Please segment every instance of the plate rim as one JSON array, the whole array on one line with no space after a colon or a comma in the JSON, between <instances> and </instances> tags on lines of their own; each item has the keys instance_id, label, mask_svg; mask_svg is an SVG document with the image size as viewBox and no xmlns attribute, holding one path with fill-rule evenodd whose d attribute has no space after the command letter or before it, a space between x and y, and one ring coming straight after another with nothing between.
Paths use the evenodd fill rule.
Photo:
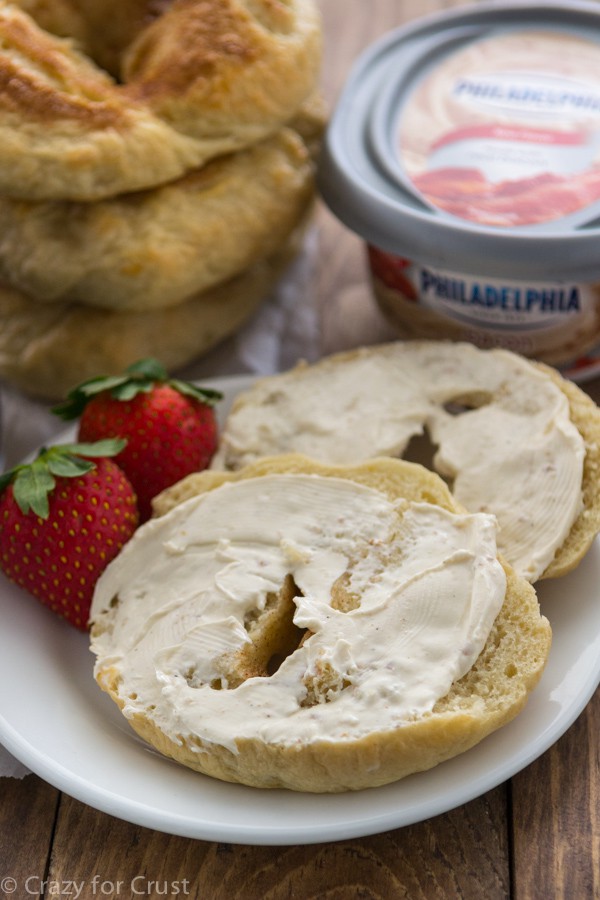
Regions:
<instances>
[{"instance_id":1,"label":"plate rim","mask_svg":"<svg viewBox=\"0 0 600 900\"><path fill-rule=\"evenodd\" d=\"M280 846L296 844L306 845L368 836L421 822L454 809L479 797L506 781L531 764L559 740L583 712L600 683L600 654L596 654L596 659L584 669L584 677L569 702L549 722L542 731L517 752L511 753L502 763L475 773L467 788L463 785L431 797L424 802L377 812L376 801L371 814L346 821L342 818L331 823L307 822L284 827L278 822L250 826L192 818L172 810L158 809L148 803L110 791L72 771L62 762L50 757L20 733L5 716L0 698L0 742L20 762L53 787L100 811L136 825L179 836L210 841L223 841L236 844ZM261 376L240 374L196 380L201 384L221 390L225 396L220 415L240 391L254 383ZM393 789L397 782L380 788L334 795L297 794L301 797L366 797L369 807L369 797ZM485 743L501 733L506 734L514 722L522 722L528 711L526 707L517 718L454 760L475 755ZM227 789L240 790L262 796L274 793L240 785L227 785ZM443 770L453 759L434 768L409 777L414 780ZM596 555L600 567L600 538L595 538L590 555ZM195 779L209 778L173 764ZM293 798L297 793L278 789L275 793ZM559 581L577 578L579 568ZM72 431L72 427L57 435L57 441ZM545 682L544 675L532 698ZM18 590L1 576L10 589ZM87 641L86 635L72 637ZM337 801L343 811L345 803ZM547 670L553 664L551 655ZM600 612L595 613L600 625ZM62 628L63 623L52 617ZM170 762L161 758L159 763Z\"/></svg>"}]
</instances>

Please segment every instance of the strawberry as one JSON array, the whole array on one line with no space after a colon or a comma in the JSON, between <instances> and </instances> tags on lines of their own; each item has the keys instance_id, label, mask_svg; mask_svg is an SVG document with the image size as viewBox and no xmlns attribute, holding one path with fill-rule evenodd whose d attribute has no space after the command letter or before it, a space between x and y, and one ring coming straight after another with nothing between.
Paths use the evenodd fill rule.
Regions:
<instances>
[{"instance_id":1,"label":"strawberry","mask_svg":"<svg viewBox=\"0 0 600 900\"><path fill-rule=\"evenodd\" d=\"M93 444L68 444L42 449L33 463L16 467L0 477L0 567L7 577L80 629L86 629L94 589L99 576L136 529L138 520L135 493L125 474L110 457L122 449L124 441L104 441Z\"/></svg>"},{"instance_id":2,"label":"strawberry","mask_svg":"<svg viewBox=\"0 0 600 900\"><path fill-rule=\"evenodd\" d=\"M154 496L192 472L206 468L216 450L218 433L214 404L222 396L219 392L196 387L190 383L170 378L161 364L153 359L145 359L131 365L122 376L104 376L88 380L71 391L65 402L54 409L55 413L66 420L80 417L78 437L83 442L112 437L126 438L127 445L117 458L118 463L128 476L137 494L140 520L145 521L152 513L151 501Z\"/></svg>"}]
</instances>

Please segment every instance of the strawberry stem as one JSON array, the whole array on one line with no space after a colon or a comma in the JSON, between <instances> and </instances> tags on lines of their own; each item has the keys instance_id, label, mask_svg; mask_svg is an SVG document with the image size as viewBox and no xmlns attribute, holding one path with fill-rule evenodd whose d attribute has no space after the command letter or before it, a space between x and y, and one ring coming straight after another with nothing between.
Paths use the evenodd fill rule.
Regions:
<instances>
[{"instance_id":1,"label":"strawberry stem","mask_svg":"<svg viewBox=\"0 0 600 900\"><path fill-rule=\"evenodd\" d=\"M125 401L133 399L138 393L149 393L156 384L167 384L180 393L212 406L222 398L222 394L216 390L205 388L177 379L170 379L167 371L159 361L153 358L145 358L135 362L126 369L124 375L108 376L98 376L84 381L68 394L66 400L52 409L53 413L65 420L78 419L90 399L107 390L114 399Z\"/></svg>"},{"instance_id":2,"label":"strawberry stem","mask_svg":"<svg viewBox=\"0 0 600 900\"><path fill-rule=\"evenodd\" d=\"M117 455L125 446L127 442L122 439L107 439L91 443L79 443L56 445L49 448L41 448L35 460L31 463L18 465L0 476L0 493L12 483L15 501L23 513L27 514L30 510L42 519L48 518L49 512L49 496L56 483L55 476L66 478L78 477L92 470L96 465L93 460L85 457L104 457Z\"/></svg>"}]
</instances>

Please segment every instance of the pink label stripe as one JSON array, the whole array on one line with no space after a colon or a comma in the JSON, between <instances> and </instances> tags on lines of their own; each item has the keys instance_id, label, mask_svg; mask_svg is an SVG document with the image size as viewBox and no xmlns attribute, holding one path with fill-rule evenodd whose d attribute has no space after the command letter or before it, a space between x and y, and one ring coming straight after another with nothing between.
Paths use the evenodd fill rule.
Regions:
<instances>
[{"instance_id":1,"label":"pink label stripe","mask_svg":"<svg viewBox=\"0 0 600 900\"><path fill-rule=\"evenodd\" d=\"M448 132L440 137L432 146L432 150L460 141L490 139L504 141L566 146L579 146L586 143L588 135L582 131L563 131L548 129L536 129L494 124L481 124L462 127Z\"/></svg>"}]
</instances>

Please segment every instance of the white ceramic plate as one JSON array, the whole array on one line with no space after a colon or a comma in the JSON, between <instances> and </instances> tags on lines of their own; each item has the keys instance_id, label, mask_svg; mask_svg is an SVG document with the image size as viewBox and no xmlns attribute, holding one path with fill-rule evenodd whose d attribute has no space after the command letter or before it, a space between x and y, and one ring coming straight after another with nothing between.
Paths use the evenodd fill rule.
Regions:
<instances>
[{"instance_id":1,"label":"white ceramic plate","mask_svg":"<svg viewBox=\"0 0 600 900\"><path fill-rule=\"evenodd\" d=\"M600 681L600 542L596 542L578 570L561 580L542 584L539 591L542 608L553 626L554 638L548 666L525 711L518 718L468 752L433 769L382 788L331 796L260 790L222 783L195 773L159 756L135 736L113 703L99 690L92 678L92 659L86 636L75 631L0 576L0 742L22 762L49 783L93 807L133 823L169 833L213 841L274 845L315 843L369 835L417 822L459 806L500 784L546 751L569 727L586 705ZM225 393L223 415L236 392L250 384L246 377L211 382Z\"/></svg>"}]
</instances>

